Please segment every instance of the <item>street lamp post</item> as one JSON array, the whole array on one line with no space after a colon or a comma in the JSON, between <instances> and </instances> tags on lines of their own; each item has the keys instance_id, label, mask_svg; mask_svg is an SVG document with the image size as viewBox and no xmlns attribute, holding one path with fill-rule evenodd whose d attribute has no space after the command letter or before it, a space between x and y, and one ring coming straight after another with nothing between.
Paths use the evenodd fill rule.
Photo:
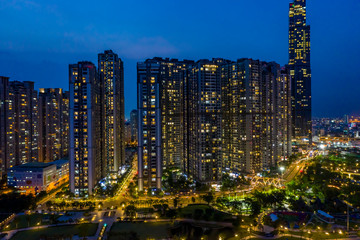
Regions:
<instances>
[{"instance_id":1,"label":"street lamp post","mask_svg":"<svg viewBox=\"0 0 360 240\"><path fill-rule=\"evenodd\" d=\"M284 166L280 166L280 168L279 168L281 172L282 176L282 180L283 179L283 175L285 168Z\"/></svg>"}]
</instances>

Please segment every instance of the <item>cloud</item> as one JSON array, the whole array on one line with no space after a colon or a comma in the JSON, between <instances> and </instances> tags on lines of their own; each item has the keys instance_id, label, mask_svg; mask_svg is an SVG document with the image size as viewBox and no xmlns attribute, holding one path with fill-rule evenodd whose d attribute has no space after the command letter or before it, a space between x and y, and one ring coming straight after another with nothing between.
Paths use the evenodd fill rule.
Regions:
<instances>
[{"instance_id":1,"label":"cloud","mask_svg":"<svg viewBox=\"0 0 360 240\"><path fill-rule=\"evenodd\" d=\"M1 1L0 5L0 9L11 8L13 8L19 10L26 8L27 9L39 9L40 7L40 6L36 1L28 0L9 0L5 1Z\"/></svg>"},{"instance_id":2,"label":"cloud","mask_svg":"<svg viewBox=\"0 0 360 240\"><path fill-rule=\"evenodd\" d=\"M82 34L71 32L65 32L64 35L61 46L63 50L60 51L75 52L102 51L105 49L112 49L119 54L119 56L131 59L138 59L156 56L169 56L178 53L178 49L166 39L160 36L148 37L138 37L140 38L118 35L114 35L91 33ZM54 46L54 51L59 51L59 46ZM87 26L86 29L93 29L93 26Z\"/></svg>"},{"instance_id":3,"label":"cloud","mask_svg":"<svg viewBox=\"0 0 360 240\"><path fill-rule=\"evenodd\" d=\"M134 41L121 41L114 44L124 56L131 59L135 59L151 57L156 56L167 56L175 54L178 52L178 49L165 39L159 36L157 37L145 37L138 39Z\"/></svg>"}]
</instances>

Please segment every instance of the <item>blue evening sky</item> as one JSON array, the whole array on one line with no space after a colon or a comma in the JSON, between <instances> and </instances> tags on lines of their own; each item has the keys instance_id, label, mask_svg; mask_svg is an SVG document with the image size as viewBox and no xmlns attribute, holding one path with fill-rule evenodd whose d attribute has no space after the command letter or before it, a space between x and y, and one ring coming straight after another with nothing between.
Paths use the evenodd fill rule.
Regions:
<instances>
[{"instance_id":1,"label":"blue evening sky","mask_svg":"<svg viewBox=\"0 0 360 240\"><path fill-rule=\"evenodd\" d=\"M125 62L125 95L126 117L136 106L136 62L155 56L197 60L203 58L221 57L235 60L239 58L246 57L268 61L275 61L283 65L288 62L288 12L289 0L256 0L189 1L163 0L130 0L78 1L62 0L0 0L0 75L8 76L13 80L27 80L36 82L36 88L45 87L60 87L68 90L68 64L83 60L89 60L97 64L97 53L107 49L113 49ZM313 103L313 116L337 116L360 113L360 0L341 0L308 0L307 6L308 14L308 22L311 26L311 48Z\"/></svg>"}]
</instances>

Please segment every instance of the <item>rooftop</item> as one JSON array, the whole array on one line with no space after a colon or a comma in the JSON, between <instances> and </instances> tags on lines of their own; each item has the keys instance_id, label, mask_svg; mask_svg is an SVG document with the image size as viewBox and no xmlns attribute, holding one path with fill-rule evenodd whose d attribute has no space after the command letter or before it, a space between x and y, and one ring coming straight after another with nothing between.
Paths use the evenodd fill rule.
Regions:
<instances>
[{"instance_id":1,"label":"rooftop","mask_svg":"<svg viewBox=\"0 0 360 240\"><path fill-rule=\"evenodd\" d=\"M35 162L29 162L31 163L26 163L21 165L15 166L9 169L10 170L22 169L27 168L36 168L40 169L41 168L45 168L53 164L49 163Z\"/></svg>"}]
</instances>

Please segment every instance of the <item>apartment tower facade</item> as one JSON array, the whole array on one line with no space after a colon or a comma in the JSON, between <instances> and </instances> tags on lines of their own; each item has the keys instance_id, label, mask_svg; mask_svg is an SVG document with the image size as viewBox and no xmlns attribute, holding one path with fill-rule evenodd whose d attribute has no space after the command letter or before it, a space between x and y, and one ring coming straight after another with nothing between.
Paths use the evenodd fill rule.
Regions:
<instances>
[{"instance_id":1,"label":"apartment tower facade","mask_svg":"<svg viewBox=\"0 0 360 240\"><path fill-rule=\"evenodd\" d=\"M102 116L104 122L103 126L104 140L104 148L106 173L111 174L117 174L120 167L125 163L125 127L124 104L124 77L123 62L118 56L109 49L98 55L98 61L99 75L102 88L102 99L103 103Z\"/></svg>"},{"instance_id":2,"label":"apartment tower facade","mask_svg":"<svg viewBox=\"0 0 360 240\"><path fill-rule=\"evenodd\" d=\"M78 63L69 65L70 113L70 178L70 190L77 196L90 196L95 185L105 174L105 167L103 159L103 140L101 112L102 107L101 88L101 84L98 77L96 67L92 62L79 62Z\"/></svg>"},{"instance_id":3,"label":"apartment tower facade","mask_svg":"<svg viewBox=\"0 0 360 240\"><path fill-rule=\"evenodd\" d=\"M68 156L69 142L68 143L69 127L69 105L68 92L64 92L61 88L39 88L39 123L40 121L39 130L39 138L40 142L39 147L40 152L39 157L39 162L51 162Z\"/></svg>"}]
</instances>

